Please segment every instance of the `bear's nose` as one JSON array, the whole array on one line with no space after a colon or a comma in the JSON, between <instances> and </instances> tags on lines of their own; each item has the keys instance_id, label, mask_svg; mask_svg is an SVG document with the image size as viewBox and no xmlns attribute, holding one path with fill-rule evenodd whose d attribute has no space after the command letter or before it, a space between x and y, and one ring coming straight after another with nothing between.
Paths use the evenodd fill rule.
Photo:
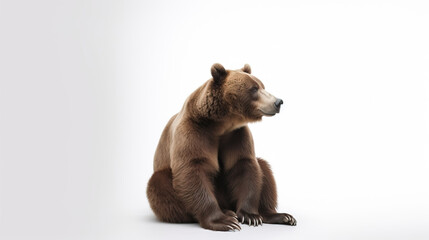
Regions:
<instances>
[{"instance_id":1,"label":"bear's nose","mask_svg":"<svg viewBox=\"0 0 429 240\"><path fill-rule=\"evenodd\" d=\"M276 99L275 103L274 104L276 108L276 109L280 109L281 104L283 104L283 100L281 99Z\"/></svg>"}]
</instances>

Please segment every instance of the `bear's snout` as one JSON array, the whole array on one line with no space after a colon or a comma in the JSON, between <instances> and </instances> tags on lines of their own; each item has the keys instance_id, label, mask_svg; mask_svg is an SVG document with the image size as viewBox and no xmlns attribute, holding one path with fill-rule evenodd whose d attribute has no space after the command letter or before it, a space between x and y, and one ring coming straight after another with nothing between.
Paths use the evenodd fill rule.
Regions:
<instances>
[{"instance_id":1,"label":"bear's snout","mask_svg":"<svg viewBox=\"0 0 429 240\"><path fill-rule=\"evenodd\" d=\"M283 103L283 100L278 98L277 98L274 104L275 107L278 114L280 112L280 108Z\"/></svg>"}]
</instances>

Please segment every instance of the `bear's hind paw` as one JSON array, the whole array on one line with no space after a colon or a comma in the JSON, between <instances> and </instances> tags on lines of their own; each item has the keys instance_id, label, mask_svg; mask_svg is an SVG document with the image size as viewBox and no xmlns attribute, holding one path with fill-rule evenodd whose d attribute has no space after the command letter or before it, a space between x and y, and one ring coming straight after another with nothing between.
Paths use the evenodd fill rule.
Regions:
<instances>
[{"instance_id":1,"label":"bear's hind paw","mask_svg":"<svg viewBox=\"0 0 429 240\"><path fill-rule=\"evenodd\" d=\"M284 224L292 226L296 226L297 222L295 218L291 215L286 213L273 213L271 214L263 214L264 223L275 224Z\"/></svg>"}]
</instances>

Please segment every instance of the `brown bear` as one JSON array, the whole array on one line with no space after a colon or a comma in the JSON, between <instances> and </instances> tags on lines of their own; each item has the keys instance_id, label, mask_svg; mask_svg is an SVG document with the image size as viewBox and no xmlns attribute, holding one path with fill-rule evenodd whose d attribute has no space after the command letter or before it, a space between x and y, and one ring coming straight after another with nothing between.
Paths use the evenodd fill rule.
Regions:
<instances>
[{"instance_id":1,"label":"brown bear","mask_svg":"<svg viewBox=\"0 0 429 240\"><path fill-rule=\"evenodd\" d=\"M226 70L221 64L214 64L211 68L212 78L192 93L185 102L181 111L171 118L162 133L154 158L154 172L148 183L147 196L151 207L156 216L162 221L175 223L198 222L203 228L220 231L241 230L239 222L257 226L266 223L296 225L296 220L290 214L276 212L277 199L276 185L269 164L264 160L255 157L254 142L247 123L261 120L263 116L272 116L279 112L283 101L268 93L260 80L251 74L251 68L247 64L240 70Z\"/></svg>"}]
</instances>

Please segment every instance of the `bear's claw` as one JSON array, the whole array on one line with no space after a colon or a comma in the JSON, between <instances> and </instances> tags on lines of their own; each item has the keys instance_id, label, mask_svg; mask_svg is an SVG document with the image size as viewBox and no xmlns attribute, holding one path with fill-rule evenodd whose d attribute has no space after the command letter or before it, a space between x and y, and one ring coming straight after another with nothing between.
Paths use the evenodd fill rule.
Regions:
<instances>
[{"instance_id":1,"label":"bear's claw","mask_svg":"<svg viewBox=\"0 0 429 240\"><path fill-rule=\"evenodd\" d=\"M294 217L288 214L285 214L284 220L283 218L284 223L288 224L292 226L296 226L296 221Z\"/></svg>"},{"instance_id":2,"label":"bear's claw","mask_svg":"<svg viewBox=\"0 0 429 240\"><path fill-rule=\"evenodd\" d=\"M223 214L216 218L206 221L199 222L203 228L219 231L230 231L241 230L241 228L237 219L236 214L231 211L224 211L224 214Z\"/></svg>"},{"instance_id":3,"label":"bear's claw","mask_svg":"<svg viewBox=\"0 0 429 240\"><path fill-rule=\"evenodd\" d=\"M241 220L242 225L243 224L247 223L250 226L257 226L262 225L262 221L263 221L262 217L258 214L254 214L248 213L244 211L241 210L237 212L237 214Z\"/></svg>"}]
</instances>

